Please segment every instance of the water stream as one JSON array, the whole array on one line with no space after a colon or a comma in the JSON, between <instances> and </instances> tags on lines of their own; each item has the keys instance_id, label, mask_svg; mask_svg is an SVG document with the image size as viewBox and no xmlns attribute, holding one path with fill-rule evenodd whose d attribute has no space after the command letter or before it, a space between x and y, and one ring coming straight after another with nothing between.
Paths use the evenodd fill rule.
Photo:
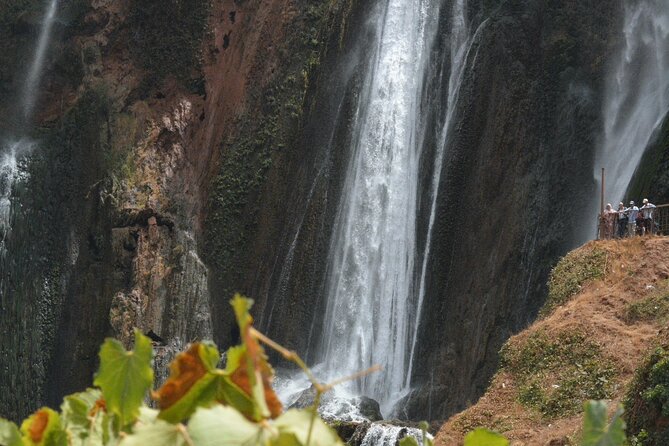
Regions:
<instances>
[{"instance_id":1,"label":"water stream","mask_svg":"<svg viewBox=\"0 0 669 446\"><path fill-rule=\"evenodd\" d=\"M603 112L604 126L603 133L595 164L595 178L600 181L601 167L606 168L606 200L614 204L622 200L638 165L655 132L660 126L669 109L669 2L662 0L640 0L636 2L625 2L624 36L621 50L607 83ZM591 231L597 220L593 214ZM638 200L644 197L631 197ZM593 206L596 211L599 205Z\"/></svg>"}]
</instances>

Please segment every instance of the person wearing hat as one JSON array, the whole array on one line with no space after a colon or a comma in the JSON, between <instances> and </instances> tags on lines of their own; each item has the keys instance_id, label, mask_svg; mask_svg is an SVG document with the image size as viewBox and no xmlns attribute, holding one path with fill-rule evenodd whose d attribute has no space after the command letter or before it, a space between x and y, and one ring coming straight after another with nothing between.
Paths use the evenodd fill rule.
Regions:
<instances>
[{"instance_id":1,"label":"person wearing hat","mask_svg":"<svg viewBox=\"0 0 669 446\"><path fill-rule=\"evenodd\" d=\"M624 238L626 229L628 223L627 210L624 206L623 202L620 202L617 210L618 216L618 229L617 238Z\"/></svg>"},{"instance_id":2,"label":"person wearing hat","mask_svg":"<svg viewBox=\"0 0 669 446\"><path fill-rule=\"evenodd\" d=\"M648 199L644 197L643 205L640 209L644 220L645 234L654 234L654 226L653 215L656 207L654 204L650 203Z\"/></svg>"},{"instance_id":3,"label":"person wearing hat","mask_svg":"<svg viewBox=\"0 0 669 446\"><path fill-rule=\"evenodd\" d=\"M634 236L636 232L636 220L639 212L639 208L635 205L634 201L630 201L630 207L627 209L628 213L628 232L630 237Z\"/></svg>"}]
</instances>

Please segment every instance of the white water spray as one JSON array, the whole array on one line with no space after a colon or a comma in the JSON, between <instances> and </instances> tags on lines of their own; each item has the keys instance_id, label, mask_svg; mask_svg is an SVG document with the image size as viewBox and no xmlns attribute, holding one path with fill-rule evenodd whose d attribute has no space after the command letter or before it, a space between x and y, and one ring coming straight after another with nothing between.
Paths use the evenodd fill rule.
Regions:
<instances>
[{"instance_id":1,"label":"white water spray","mask_svg":"<svg viewBox=\"0 0 669 446\"><path fill-rule=\"evenodd\" d=\"M604 110L604 130L595 165L595 179L600 180L601 167L606 168L606 200L615 203L623 199L635 171L654 133L661 125L669 109L669 3L665 0L640 0L636 2L625 2L624 45L607 83ZM597 223L593 213L591 229ZM596 204L593 209L599 209Z\"/></svg>"},{"instance_id":2,"label":"white water spray","mask_svg":"<svg viewBox=\"0 0 669 446\"><path fill-rule=\"evenodd\" d=\"M58 0L51 0L44 18L32 64L29 71L23 88L22 101L23 116L26 122L30 120L35 105L42 76L44 63L51 38L53 25L55 21L57 8L58 4Z\"/></svg>"}]
</instances>

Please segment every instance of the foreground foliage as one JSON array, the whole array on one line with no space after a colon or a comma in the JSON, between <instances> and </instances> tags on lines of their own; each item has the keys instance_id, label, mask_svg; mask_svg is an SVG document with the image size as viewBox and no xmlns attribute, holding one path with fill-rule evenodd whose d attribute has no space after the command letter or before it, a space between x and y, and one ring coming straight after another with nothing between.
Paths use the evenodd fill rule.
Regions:
<instances>
[{"instance_id":1,"label":"foreground foliage","mask_svg":"<svg viewBox=\"0 0 669 446\"><path fill-rule=\"evenodd\" d=\"M231 301L241 332L242 344L228 350L225 370L217 368L221 358L217 347L210 343L196 343L172 361L170 378L151 397L157 402L158 410L149 407L144 403L153 384L152 347L149 339L136 330L134 350L128 351L115 339L107 339L100 349L100 367L93 383L98 387L64 398L60 413L48 408L41 408L22 423L20 429L13 423L0 418L0 445L15 446L78 446L91 445L149 446L153 445L168 446L262 445L273 446L326 446L342 444L336 433L318 417L315 408L284 411L270 385L274 374L258 339L272 343L253 329L249 310L253 301L237 296ZM303 365L293 353L281 349L282 354ZM327 390L328 386L316 383L319 391Z\"/></svg>"}]
</instances>

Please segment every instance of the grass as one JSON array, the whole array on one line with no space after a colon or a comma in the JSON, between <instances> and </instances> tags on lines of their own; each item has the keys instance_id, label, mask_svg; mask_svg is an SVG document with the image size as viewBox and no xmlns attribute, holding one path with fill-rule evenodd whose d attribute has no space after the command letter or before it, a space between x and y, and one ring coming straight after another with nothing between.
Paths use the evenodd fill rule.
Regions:
<instances>
[{"instance_id":1,"label":"grass","mask_svg":"<svg viewBox=\"0 0 669 446\"><path fill-rule=\"evenodd\" d=\"M560 260L556 266L551 272L548 284L549 290L547 300L540 312L541 317L545 317L549 315L558 307L566 303L576 294L580 291L583 285L590 281L604 277L607 258L607 251L593 247L581 249L570 253Z\"/></svg>"},{"instance_id":2,"label":"grass","mask_svg":"<svg viewBox=\"0 0 669 446\"><path fill-rule=\"evenodd\" d=\"M624 311L623 319L626 323L631 324L638 322L655 322L664 325L669 321L669 283L665 283L661 288L647 297L640 301L631 303L627 305Z\"/></svg>"},{"instance_id":3,"label":"grass","mask_svg":"<svg viewBox=\"0 0 669 446\"><path fill-rule=\"evenodd\" d=\"M524 406L538 410L545 418L550 419L573 415L581 412L583 402L590 399L605 399L610 397L614 389L613 381L617 374L616 369L602 353L601 348L584 333L563 331L555 335L540 330L519 343L511 341L505 345L501 352L502 364L505 370L513 375L517 381L519 390L518 399Z\"/></svg>"}]
</instances>

